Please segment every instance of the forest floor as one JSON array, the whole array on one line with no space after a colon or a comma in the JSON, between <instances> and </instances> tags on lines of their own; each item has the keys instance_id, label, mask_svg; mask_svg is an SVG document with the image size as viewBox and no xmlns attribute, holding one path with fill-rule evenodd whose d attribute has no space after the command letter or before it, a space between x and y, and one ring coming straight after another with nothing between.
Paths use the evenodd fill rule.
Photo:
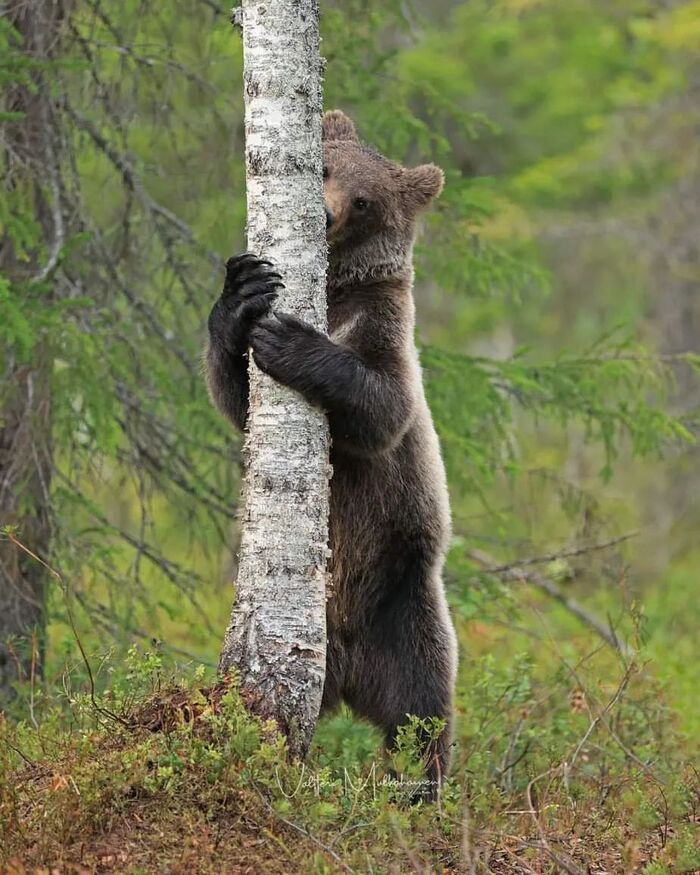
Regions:
<instances>
[{"instance_id":1,"label":"forest floor","mask_svg":"<svg viewBox=\"0 0 700 875\"><path fill-rule=\"evenodd\" d=\"M513 785L478 789L469 771L449 782L438 804L409 804L390 786L364 767L350 777L347 764L333 770L315 749L306 768L286 761L284 743L272 727L248 717L236 692L219 686L206 689L174 687L154 693L131 708L128 716L108 714L107 705L79 704L93 720L55 734L48 725L32 737L7 722L1 724L4 770L0 777L0 864L5 873L232 873L463 873L643 873L651 875L700 871L697 825L700 820L700 788L695 770L688 765L666 784L631 752L619 769L567 770L558 765ZM411 769L406 758L393 766ZM582 744L576 756L589 757Z\"/></svg>"}]
</instances>

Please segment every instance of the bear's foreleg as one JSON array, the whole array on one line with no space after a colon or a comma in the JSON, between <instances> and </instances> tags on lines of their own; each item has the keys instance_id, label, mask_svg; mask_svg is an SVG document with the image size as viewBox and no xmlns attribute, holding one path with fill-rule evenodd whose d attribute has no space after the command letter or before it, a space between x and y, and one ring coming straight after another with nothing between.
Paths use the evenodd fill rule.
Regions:
<instances>
[{"instance_id":1,"label":"bear's foreleg","mask_svg":"<svg viewBox=\"0 0 700 875\"><path fill-rule=\"evenodd\" d=\"M226 265L226 277L222 294L213 307L208 320L209 342L206 358L208 382L212 398L219 410L241 430L245 428L248 411L249 384L248 379L248 360L249 334L255 320L268 313L280 287L280 275L269 269L271 263L250 253L245 253L229 259Z\"/></svg>"},{"instance_id":2,"label":"bear's foreleg","mask_svg":"<svg viewBox=\"0 0 700 875\"><path fill-rule=\"evenodd\" d=\"M372 454L391 448L405 432L410 423L412 408L412 395L398 365L392 362L390 352L383 367L369 367L353 350L335 343L303 321L281 312L274 318L263 318L255 324L250 335L255 362L264 371L283 384L300 392L311 403L325 410L328 416L334 445L363 454Z\"/></svg>"}]
</instances>

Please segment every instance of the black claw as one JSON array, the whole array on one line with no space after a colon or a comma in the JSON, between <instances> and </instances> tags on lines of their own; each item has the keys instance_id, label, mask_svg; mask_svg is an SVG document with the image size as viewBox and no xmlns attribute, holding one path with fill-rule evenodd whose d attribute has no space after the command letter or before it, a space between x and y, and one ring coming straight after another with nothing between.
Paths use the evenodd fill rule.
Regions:
<instances>
[{"instance_id":1,"label":"black claw","mask_svg":"<svg viewBox=\"0 0 700 875\"><path fill-rule=\"evenodd\" d=\"M269 294L278 294L275 285L262 282L251 282L248 286L240 291L239 296L241 301L246 301L253 298Z\"/></svg>"},{"instance_id":2,"label":"black claw","mask_svg":"<svg viewBox=\"0 0 700 875\"><path fill-rule=\"evenodd\" d=\"M226 262L226 271L227 279L231 279L243 270L248 269L257 269L264 265L274 267L273 263L267 259L263 258L252 252L246 252L239 255L230 257Z\"/></svg>"},{"instance_id":3,"label":"black claw","mask_svg":"<svg viewBox=\"0 0 700 875\"><path fill-rule=\"evenodd\" d=\"M249 289L252 288L258 289L275 286L282 281L273 279L268 279L266 275L249 275L243 281L235 283L241 295L249 294Z\"/></svg>"},{"instance_id":4,"label":"black claw","mask_svg":"<svg viewBox=\"0 0 700 875\"><path fill-rule=\"evenodd\" d=\"M243 262L257 257L253 252L246 252L241 254L229 257L226 262L226 267L227 271L234 270L238 268Z\"/></svg>"},{"instance_id":5,"label":"black claw","mask_svg":"<svg viewBox=\"0 0 700 875\"><path fill-rule=\"evenodd\" d=\"M251 270L241 274L233 279L229 279L225 286L226 294L246 296L248 287L260 288L264 285L269 286L273 286L280 282L279 275L255 270Z\"/></svg>"}]
</instances>

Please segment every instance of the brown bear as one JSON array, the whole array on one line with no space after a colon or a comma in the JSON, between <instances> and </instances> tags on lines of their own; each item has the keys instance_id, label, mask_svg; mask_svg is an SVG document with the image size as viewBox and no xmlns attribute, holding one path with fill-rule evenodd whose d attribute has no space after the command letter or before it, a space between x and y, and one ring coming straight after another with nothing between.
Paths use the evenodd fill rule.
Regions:
<instances>
[{"instance_id":1,"label":"brown bear","mask_svg":"<svg viewBox=\"0 0 700 875\"><path fill-rule=\"evenodd\" d=\"M290 315L269 312L281 283L270 262L249 253L228 260L224 291L210 314L207 365L211 395L218 408L241 430L245 428L248 402L247 354L250 347L257 366L327 412L332 440L331 455L330 568L335 590L328 604L328 652L323 707L329 710L342 701L381 728L390 747L407 714L444 719L447 727L438 739L424 739L428 783L432 797L448 770L457 646L442 583L442 568L451 530L446 479L438 442L424 394L415 342L412 251L417 213L441 193L443 172L432 164L407 170L359 142L352 120L336 110L323 118L324 185L329 253L327 290L329 337Z\"/></svg>"}]
</instances>

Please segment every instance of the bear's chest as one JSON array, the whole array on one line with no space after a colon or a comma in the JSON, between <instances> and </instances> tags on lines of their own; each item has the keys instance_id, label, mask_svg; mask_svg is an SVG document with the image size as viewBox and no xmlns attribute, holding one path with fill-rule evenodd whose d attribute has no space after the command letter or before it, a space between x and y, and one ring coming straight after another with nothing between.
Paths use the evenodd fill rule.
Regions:
<instances>
[{"instance_id":1,"label":"bear's chest","mask_svg":"<svg viewBox=\"0 0 700 875\"><path fill-rule=\"evenodd\" d=\"M344 301L337 303L330 302L328 309L328 333L330 338L333 342L341 345L345 344L358 326L361 318L362 312L361 308L351 302Z\"/></svg>"}]
</instances>

